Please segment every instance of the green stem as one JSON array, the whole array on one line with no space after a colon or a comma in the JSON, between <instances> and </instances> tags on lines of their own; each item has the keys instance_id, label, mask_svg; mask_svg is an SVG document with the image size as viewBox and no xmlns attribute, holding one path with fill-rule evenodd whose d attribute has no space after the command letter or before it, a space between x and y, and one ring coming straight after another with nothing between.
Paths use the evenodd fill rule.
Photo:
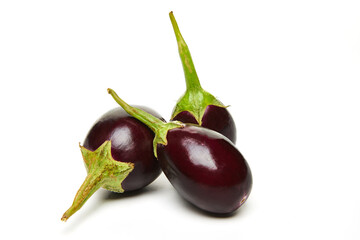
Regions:
<instances>
[{"instance_id":1,"label":"green stem","mask_svg":"<svg viewBox=\"0 0 360 240\"><path fill-rule=\"evenodd\" d=\"M186 83L187 91L189 91L201 89L201 87L195 68L189 49L187 45L182 36L175 18L172 11L169 14L170 18L175 34L177 41L179 53L182 62Z\"/></svg>"},{"instance_id":2,"label":"green stem","mask_svg":"<svg viewBox=\"0 0 360 240\"><path fill-rule=\"evenodd\" d=\"M140 109L133 107L129 105L118 96L115 91L109 88L108 87L108 92L121 107L128 113L146 125L154 132L155 132L165 124L164 122L148 113Z\"/></svg>"},{"instance_id":3,"label":"green stem","mask_svg":"<svg viewBox=\"0 0 360 240\"><path fill-rule=\"evenodd\" d=\"M65 221L82 207L85 203L98 189L102 187L108 190L118 192L124 192L124 189L122 187L122 182L134 168L134 163L129 163L117 161L112 158L111 149L111 141L105 141L99 148L94 151L89 150L84 147L80 146L81 151L85 164L88 174L78 191L71 206L63 215L61 219L63 221Z\"/></svg>"},{"instance_id":4,"label":"green stem","mask_svg":"<svg viewBox=\"0 0 360 240\"><path fill-rule=\"evenodd\" d=\"M173 121L166 123L157 118L150 114L140 109L133 107L129 105L118 96L114 90L108 88L108 92L113 98L126 112L140 121L150 128L154 132L155 136L153 143L153 148L155 157L157 157L157 144L167 145L167 132L172 129L184 127L184 124L177 121Z\"/></svg>"},{"instance_id":5,"label":"green stem","mask_svg":"<svg viewBox=\"0 0 360 240\"><path fill-rule=\"evenodd\" d=\"M100 188L104 185L104 181L101 178L101 173L97 173L94 171L90 172L92 173L89 172L85 180L78 191L71 206L63 215L61 219L63 221L67 221L67 219L80 209L91 196Z\"/></svg>"},{"instance_id":6,"label":"green stem","mask_svg":"<svg viewBox=\"0 0 360 240\"><path fill-rule=\"evenodd\" d=\"M195 119L200 127L202 124L202 119L206 109L208 105L213 105L221 107L225 107L221 102L216 99L213 95L203 89L200 84L189 50L181 34L178 26L174 16L172 12L169 13L170 18L175 34L179 48L179 52L183 67L186 81L186 90L184 94L178 101L174 109L172 114L171 119L174 119L179 113L184 112L188 112L193 115Z\"/></svg>"}]
</instances>

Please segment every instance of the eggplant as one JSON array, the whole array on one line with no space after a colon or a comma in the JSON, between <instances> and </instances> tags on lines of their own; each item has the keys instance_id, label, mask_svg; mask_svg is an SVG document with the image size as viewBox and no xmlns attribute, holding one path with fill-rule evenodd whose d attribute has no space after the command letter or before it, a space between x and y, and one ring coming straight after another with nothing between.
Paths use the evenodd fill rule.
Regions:
<instances>
[{"instance_id":1,"label":"eggplant","mask_svg":"<svg viewBox=\"0 0 360 240\"><path fill-rule=\"evenodd\" d=\"M162 173L158 162L153 153L153 143L154 134L148 127L138 120L130 115L121 108L118 107L102 115L93 125L85 138L84 143L80 148L88 175L79 189L70 208L63 214L61 220L65 221L83 206L84 203L101 187L107 190L120 193L138 190L143 188L151 183ZM142 106L137 107L153 114L160 121L165 121L158 113L151 109Z\"/></svg>"},{"instance_id":2,"label":"eggplant","mask_svg":"<svg viewBox=\"0 0 360 240\"><path fill-rule=\"evenodd\" d=\"M178 46L178 49L184 72L186 84L186 91L177 102L174 108L171 116L171 120L200 125L200 126L214 130L222 134L228 138L234 143L236 142L236 128L235 123L231 115L226 106L211 94L203 89L200 83L192 58L188 47L182 36L175 18L172 11L169 14L176 38Z\"/></svg>"},{"instance_id":3,"label":"eggplant","mask_svg":"<svg viewBox=\"0 0 360 240\"><path fill-rule=\"evenodd\" d=\"M207 212L218 214L225 214L232 213L245 203L248 198L252 188L252 176L250 168L247 162L241 153L229 139L223 135L213 130L191 124L185 124L178 121L163 122L149 113L135 107L130 106L118 96L114 90L108 88L108 92L121 107L127 112L145 124L156 134L153 143L154 154L157 158L163 171L170 182L180 195L189 202L201 209Z\"/></svg>"}]
</instances>

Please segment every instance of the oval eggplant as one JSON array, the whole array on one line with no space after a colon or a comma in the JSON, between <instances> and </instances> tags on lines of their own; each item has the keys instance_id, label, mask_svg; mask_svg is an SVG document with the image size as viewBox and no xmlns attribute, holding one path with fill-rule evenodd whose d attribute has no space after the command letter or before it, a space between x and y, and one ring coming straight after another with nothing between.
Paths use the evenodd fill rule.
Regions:
<instances>
[{"instance_id":1,"label":"oval eggplant","mask_svg":"<svg viewBox=\"0 0 360 240\"><path fill-rule=\"evenodd\" d=\"M232 212L239 208L246 200L250 193L252 185L252 177L250 169L246 161L242 155L230 141L222 135L214 131L202 127L186 125L184 128L175 128L168 131L167 136L167 145L157 144L157 153L160 164L163 171L171 183L181 196L199 208L209 212L223 214Z\"/></svg>"},{"instance_id":2,"label":"oval eggplant","mask_svg":"<svg viewBox=\"0 0 360 240\"><path fill-rule=\"evenodd\" d=\"M134 107L130 106L119 97L112 89L108 89L114 100L130 114L141 121L151 129L155 134L153 145L154 147L154 154L158 159L162 169L168 179L181 196L197 207L206 211L213 213L225 214L233 212L237 209L247 200L252 188L252 176L250 168L248 164L242 155L230 140L221 134L209 129L193 125L188 125L175 121L165 123L148 113Z\"/></svg>"}]
</instances>

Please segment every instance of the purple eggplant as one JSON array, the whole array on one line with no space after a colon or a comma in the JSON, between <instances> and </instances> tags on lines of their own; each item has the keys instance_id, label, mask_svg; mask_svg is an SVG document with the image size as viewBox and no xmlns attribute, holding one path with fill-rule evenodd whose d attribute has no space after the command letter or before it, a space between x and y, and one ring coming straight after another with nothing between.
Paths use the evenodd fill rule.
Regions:
<instances>
[{"instance_id":1,"label":"purple eggplant","mask_svg":"<svg viewBox=\"0 0 360 240\"><path fill-rule=\"evenodd\" d=\"M200 84L189 49L181 34L178 25L172 12L169 15L174 30L177 41L179 53L183 67L186 83L186 90L182 97L178 101L171 115L171 120L175 120L183 122L196 124L216 131L222 134L228 138L234 143L236 142L236 128L235 123L231 115L227 109L227 106L224 105L211 94L203 89Z\"/></svg>"},{"instance_id":2,"label":"purple eggplant","mask_svg":"<svg viewBox=\"0 0 360 240\"><path fill-rule=\"evenodd\" d=\"M81 208L86 201L101 187L114 192L134 191L143 188L152 182L160 175L161 171L159 164L153 153L153 145L154 133L145 125L127 113L122 108L118 107L106 113L98 119L88 133L83 144L80 148L88 175L76 195L73 204L63 215L62 220L65 221L72 215ZM161 116L152 109L140 106L144 111L151 112L160 121L165 121Z\"/></svg>"},{"instance_id":3,"label":"purple eggplant","mask_svg":"<svg viewBox=\"0 0 360 240\"><path fill-rule=\"evenodd\" d=\"M118 104L131 115L138 119L150 128L155 134L153 145L154 149L154 154L157 158L164 173L173 186L182 197L197 207L210 213L223 214L232 213L242 205L249 196L252 186L252 176L250 168L248 164L242 155L231 141L223 135L215 131L192 124L184 124L178 121L171 121L166 124L150 114L135 107L130 106L120 98L111 88L107 90Z\"/></svg>"}]
</instances>

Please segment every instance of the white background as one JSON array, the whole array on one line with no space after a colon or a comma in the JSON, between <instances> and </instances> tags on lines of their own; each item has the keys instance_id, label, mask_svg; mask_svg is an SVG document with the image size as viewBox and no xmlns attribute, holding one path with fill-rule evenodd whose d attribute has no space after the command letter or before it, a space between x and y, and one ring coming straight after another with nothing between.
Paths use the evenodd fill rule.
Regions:
<instances>
[{"instance_id":1,"label":"white background","mask_svg":"<svg viewBox=\"0 0 360 240\"><path fill-rule=\"evenodd\" d=\"M13 1L0 2L0 90L1 118L0 122L1 170L1 239L14 239L40 237L51 239L84 239L88 237L125 239L360 239L360 111L360 2L343 0L267 1L156 1ZM137 194L115 195L100 189L83 207L65 223L59 220L71 203L86 174L78 146L95 120L105 112L117 106L105 90L111 86L127 103L151 106L168 119L177 99L186 89L174 34L167 14L173 10L184 37L188 44L202 85L227 105L237 123L238 137L237 146L249 162L253 173L254 185L249 200L232 217L218 218L204 214L185 203L162 175L153 184Z\"/></svg>"}]
</instances>

